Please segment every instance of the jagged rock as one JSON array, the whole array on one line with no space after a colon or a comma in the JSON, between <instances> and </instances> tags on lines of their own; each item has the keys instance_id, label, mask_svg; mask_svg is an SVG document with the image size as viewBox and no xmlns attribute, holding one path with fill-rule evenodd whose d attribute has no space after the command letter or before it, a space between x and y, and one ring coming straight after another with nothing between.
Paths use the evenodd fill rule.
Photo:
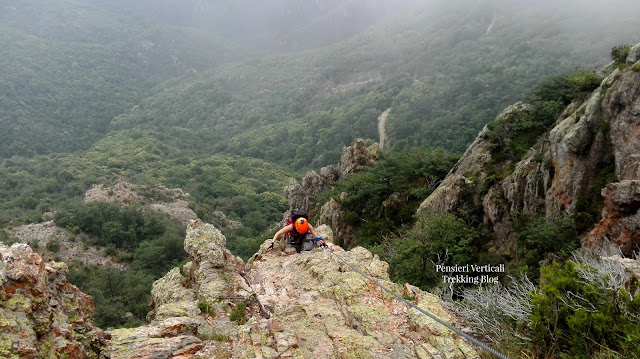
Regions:
<instances>
[{"instance_id":1,"label":"jagged rock","mask_svg":"<svg viewBox=\"0 0 640 359\"><path fill-rule=\"evenodd\" d=\"M284 194L291 210L297 208L311 210L315 204L312 198L319 193L330 188L331 183L340 180L349 174L357 172L370 167L378 160L379 156L377 143L367 147L363 140L357 139L352 146L344 147L342 151L340 163L335 166L330 165L322 168L319 175L316 171L310 171L305 175L300 183L294 180L284 188Z\"/></svg>"},{"instance_id":2,"label":"jagged rock","mask_svg":"<svg viewBox=\"0 0 640 359\"><path fill-rule=\"evenodd\" d=\"M602 219L589 234L587 245L590 248L607 246L612 243L619 247L623 254L627 256L640 252L640 180L626 180L617 183L613 183L608 185L602 190L602 194L605 200L605 206L603 210Z\"/></svg>"},{"instance_id":3,"label":"jagged rock","mask_svg":"<svg viewBox=\"0 0 640 359\"><path fill-rule=\"evenodd\" d=\"M185 358L189 357L204 347L204 342L197 337L197 333L200 322L192 318L177 317L163 320L153 325L145 326L129 329L120 329L111 331L111 344L107 350L109 357L113 359L120 358L134 359L135 358L145 359L150 358Z\"/></svg>"},{"instance_id":4,"label":"jagged rock","mask_svg":"<svg viewBox=\"0 0 640 359\"><path fill-rule=\"evenodd\" d=\"M196 317L200 312L197 306L197 301L195 293L192 289L185 287L186 278L181 275L179 268L174 268L163 277L154 282L151 293L152 299L151 307L152 311L147 314L147 321L161 320L172 317Z\"/></svg>"},{"instance_id":5,"label":"jagged rock","mask_svg":"<svg viewBox=\"0 0 640 359\"><path fill-rule=\"evenodd\" d=\"M324 224L321 225L315 228L316 231L319 237L321 237L324 239L325 243L334 243L334 235L332 230L328 225Z\"/></svg>"},{"instance_id":6,"label":"jagged rock","mask_svg":"<svg viewBox=\"0 0 640 359\"><path fill-rule=\"evenodd\" d=\"M619 180L640 180L640 93L640 74L628 69L614 69L602 82L601 86L582 104L572 104L565 110L549 133L543 135L515 166L513 172L504 179L499 179L488 188L483 189L486 177L485 167L489 164L490 156L487 126L483 129L472 144L436 190L421 204L420 209L435 213L455 212L466 197L476 198L483 193L482 204L485 222L494 232L496 240L491 247L498 252L506 253L512 250L514 241L513 224L518 215L554 217L558 215L575 215L578 201L592 199L595 185L615 174ZM609 237L611 233L634 233L635 219L629 217L614 219L610 216L609 221L604 220L590 236L589 242L594 244L607 238L621 245L620 234ZM527 107L522 104L517 104L504 111L496 120L507 120ZM507 164L492 164L496 174Z\"/></svg>"},{"instance_id":7,"label":"jagged rock","mask_svg":"<svg viewBox=\"0 0 640 359\"><path fill-rule=\"evenodd\" d=\"M94 326L91 319L94 310L93 299L76 288L66 280L67 266L63 263L51 262L47 264L26 244L17 243L9 247L0 244L0 326L0 355L4 358L43 358L62 357L85 358L102 358L101 347L107 338L102 331Z\"/></svg>"},{"instance_id":8,"label":"jagged rock","mask_svg":"<svg viewBox=\"0 0 640 359\"><path fill-rule=\"evenodd\" d=\"M353 236L353 229L344 222L344 213L339 203L332 198L321 207L319 219L319 223L326 223L330 228L335 236L334 243L344 247L348 247L350 240Z\"/></svg>"},{"instance_id":9,"label":"jagged rock","mask_svg":"<svg viewBox=\"0 0 640 359\"><path fill-rule=\"evenodd\" d=\"M378 144L374 144L367 148L366 145L362 139L357 139L353 146L345 147L342 150L340 162L338 166L339 173L341 178L351 173L354 173L364 169L372 167L374 163L378 160L379 156Z\"/></svg>"},{"instance_id":10,"label":"jagged rock","mask_svg":"<svg viewBox=\"0 0 640 359\"><path fill-rule=\"evenodd\" d=\"M137 186L126 181L123 177L118 176L116 184L110 188L106 188L101 184L95 185L85 193L84 203L99 202L105 202L128 203L140 201L143 197L138 194L138 190Z\"/></svg>"},{"instance_id":11,"label":"jagged rock","mask_svg":"<svg viewBox=\"0 0 640 359\"><path fill-rule=\"evenodd\" d=\"M338 255L349 263L398 293L403 293L402 289L390 281L387 273L388 265L363 248L358 247L346 252L335 245L335 253L315 251L293 256L282 256L273 252L264 254L260 261L255 261L250 265L247 279L256 292L256 297L271 314L270 319L255 318L240 335L240 347L233 350L237 357L275 357L284 353L293 357L312 357L323 358L346 357L381 358L419 358L422 344L428 343L446 358L468 358L479 357L468 345L448 331L425 319L407 306L356 273L338 259ZM448 315L435 296L414 288L417 304L448 319ZM274 320L286 325L273 325Z\"/></svg>"},{"instance_id":12,"label":"jagged rock","mask_svg":"<svg viewBox=\"0 0 640 359\"><path fill-rule=\"evenodd\" d=\"M631 180L640 179L640 72L627 71L611 85L602 102L603 116L602 120L606 121L609 125L609 137L612 144L615 163L615 174L619 180Z\"/></svg>"},{"instance_id":13,"label":"jagged rock","mask_svg":"<svg viewBox=\"0 0 640 359\"><path fill-rule=\"evenodd\" d=\"M423 317L402 302L363 278L339 260L337 256L398 293L413 296L417 304L449 321L451 317L435 296L410 286L410 293L389 280L387 264L360 246L347 252L334 245L332 251L318 249L288 256L279 250L266 250L270 242L266 240L259 251L245 267L224 248L225 238L212 225L195 222L188 226L185 247L192 261L183 267L184 277L177 268L155 283L152 293L155 313L150 324L140 328L114 330L107 353L112 359L127 358L310 358L421 358L432 355L450 358L479 358L478 354L465 342L450 331ZM159 309L171 303L176 307L187 301L190 309L196 300L200 302L205 298L224 304L209 303L215 310L192 312L186 317L182 316L187 310L175 310L180 316L159 315ZM237 307L241 303L247 304L245 322L232 322L229 313L231 307ZM224 289L225 297L214 299L207 293L212 287ZM245 285L235 285L233 277L243 281ZM327 226L318 226L318 231L329 230ZM203 268L208 268L207 275L202 275Z\"/></svg>"},{"instance_id":14,"label":"jagged rock","mask_svg":"<svg viewBox=\"0 0 640 359\"><path fill-rule=\"evenodd\" d=\"M226 239L219 230L212 225L194 221L188 227L185 242L185 250L190 256L192 264L188 268L189 285L195 292L199 302L212 306L216 303L220 303L219 308L223 309L227 298L246 297L251 293L240 273L244 267L243 261L239 258L232 255L226 248Z\"/></svg>"},{"instance_id":15,"label":"jagged rock","mask_svg":"<svg viewBox=\"0 0 640 359\"><path fill-rule=\"evenodd\" d=\"M626 60L626 62L632 64L637 62L640 61L640 44L637 44L631 48Z\"/></svg>"},{"instance_id":16,"label":"jagged rock","mask_svg":"<svg viewBox=\"0 0 640 359\"><path fill-rule=\"evenodd\" d=\"M424 209L432 213L443 213L452 212L463 200L462 195L464 191L472 186L472 183L463 176L459 175L447 175L447 184L443 185L442 184L426 199L420 205L419 210Z\"/></svg>"}]
</instances>

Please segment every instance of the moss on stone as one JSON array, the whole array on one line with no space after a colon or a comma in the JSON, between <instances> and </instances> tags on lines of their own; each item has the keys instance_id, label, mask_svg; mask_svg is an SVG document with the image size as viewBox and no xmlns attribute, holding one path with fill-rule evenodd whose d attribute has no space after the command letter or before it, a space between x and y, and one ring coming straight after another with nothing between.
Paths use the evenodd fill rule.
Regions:
<instances>
[{"instance_id":1,"label":"moss on stone","mask_svg":"<svg viewBox=\"0 0 640 359\"><path fill-rule=\"evenodd\" d=\"M5 304L5 308L12 311L21 311L26 312L30 311L31 303L29 299L18 293L15 293Z\"/></svg>"}]
</instances>

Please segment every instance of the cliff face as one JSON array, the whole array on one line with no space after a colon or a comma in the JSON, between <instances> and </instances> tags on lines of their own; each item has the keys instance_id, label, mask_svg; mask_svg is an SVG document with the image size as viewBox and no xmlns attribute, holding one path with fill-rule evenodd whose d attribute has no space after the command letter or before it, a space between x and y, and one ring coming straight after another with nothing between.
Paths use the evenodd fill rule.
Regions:
<instances>
[{"instance_id":1,"label":"cliff face","mask_svg":"<svg viewBox=\"0 0 640 359\"><path fill-rule=\"evenodd\" d=\"M400 294L411 296L418 305L450 322L455 321L435 296L408 285L402 288L391 282L388 277L386 264L361 247L347 252L334 245L335 254L318 250L287 256L279 250L265 251L267 244L245 265L226 250L224 236L212 225L195 222L188 226L185 247L192 260L181 268L175 268L154 284L152 310L149 314L150 325L144 327L111 331L112 340L107 353L112 358L180 357L185 358L405 358L479 358L476 352L451 332L413 310L352 271L336 258L336 254Z\"/></svg>"},{"instance_id":2,"label":"cliff face","mask_svg":"<svg viewBox=\"0 0 640 359\"><path fill-rule=\"evenodd\" d=\"M583 104L569 106L556 122L555 126L534 145L515 166L510 175L487 188L481 189L483 181L488 177L486 169L491 159L486 127L480 134L435 192L421 204L421 209L436 213L453 212L462 202L470 200L462 195L471 193L476 203L482 206L485 224L494 231L496 240L492 247L496 252L507 253L511 251L515 238L513 224L518 216L544 216L549 219L559 214L574 216L583 209L585 199L602 190L605 206L596 225L588 236L585 245L590 247L615 245L620 247L627 256L640 249L640 205L638 187L640 180L640 71L640 66L636 54L640 49L637 44L628 57L629 65L626 69L612 71ZM506 119L519 113L526 105L519 103L506 109L497 119ZM604 180L615 176L619 182L607 184Z\"/></svg>"},{"instance_id":3,"label":"cliff face","mask_svg":"<svg viewBox=\"0 0 640 359\"><path fill-rule=\"evenodd\" d=\"M100 329L93 326L91 318L93 314L93 299L68 282L66 278L66 264L53 262L45 264L40 256L36 254L25 244L15 244L10 247L0 244L0 358L102 358L102 350L107 338Z\"/></svg>"}]
</instances>

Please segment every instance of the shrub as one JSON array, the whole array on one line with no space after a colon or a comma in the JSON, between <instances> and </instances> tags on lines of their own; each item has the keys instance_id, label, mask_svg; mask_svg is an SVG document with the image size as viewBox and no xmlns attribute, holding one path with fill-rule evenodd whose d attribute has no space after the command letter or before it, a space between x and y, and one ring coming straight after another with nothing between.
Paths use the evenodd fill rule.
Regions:
<instances>
[{"instance_id":1,"label":"shrub","mask_svg":"<svg viewBox=\"0 0 640 359\"><path fill-rule=\"evenodd\" d=\"M537 269L539 265L540 261L547 259L548 254L552 253L562 260L566 259L572 251L579 247L579 242L574 222L571 218L565 216L556 218L552 221L548 221L543 218L539 218L532 220L523 219L524 223L519 223L515 228L518 234L517 246L520 259L518 265L532 268L534 278L538 276Z\"/></svg>"},{"instance_id":2,"label":"shrub","mask_svg":"<svg viewBox=\"0 0 640 359\"><path fill-rule=\"evenodd\" d=\"M60 249L60 244L58 240L56 239L52 239L48 241L46 245L46 249L54 253L57 253Z\"/></svg>"},{"instance_id":3,"label":"shrub","mask_svg":"<svg viewBox=\"0 0 640 359\"><path fill-rule=\"evenodd\" d=\"M385 260L389 262L392 279L397 282L409 282L426 290L438 284L441 280L435 270L435 263L464 265L470 263L473 257L473 247L476 243L479 236L478 232L471 228L461 219L453 215L448 214L444 215L419 213L414 227L402 237L398 237L387 243L388 251L384 254Z\"/></svg>"},{"instance_id":4,"label":"shrub","mask_svg":"<svg viewBox=\"0 0 640 359\"><path fill-rule=\"evenodd\" d=\"M618 281L609 271L594 267L582 262L567 261L564 265L558 263L541 269L540 291L532 295L532 303L531 327L533 340L541 345L537 354L541 356L547 356L553 353L561 357L582 358L590 358L594 356L600 356L624 358L640 358L640 353L637 349L640 338L640 318L636 315L640 310L640 296L634 297L619 284L626 281Z\"/></svg>"},{"instance_id":5,"label":"shrub","mask_svg":"<svg viewBox=\"0 0 640 359\"><path fill-rule=\"evenodd\" d=\"M198 309L203 313L214 315L215 315L215 311L214 308L207 303L202 301L199 301L197 305Z\"/></svg>"},{"instance_id":6,"label":"shrub","mask_svg":"<svg viewBox=\"0 0 640 359\"><path fill-rule=\"evenodd\" d=\"M573 260L542 267L539 288L525 277L511 280L508 285L481 286L464 289L460 294L462 299L452 303L457 312L486 340L498 344L503 351L513 357L546 358L640 358L638 347L640 336L640 297L636 290L628 291L635 284L620 262L608 258L611 254L596 254L579 250L573 254ZM444 296L443 300L451 302L451 296Z\"/></svg>"},{"instance_id":7,"label":"shrub","mask_svg":"<svg viewBox=\"0 0 640 359\"><path fill-rule=\"evenodd\" d=\"M630 51L630 45L626 44L622 44L614 47L611 50L611 58L614 63L614 64L619 65L626 64L626 58L627 58Z\"/></svg>"},{"instance_id":8,"label":"shrub","mask_svg":"<svg viewBox=\"0 0 640 359\"><path fill-rule=\"evenodd\" d=\"M246 307L250 304L246 301L240 301L242 302L238 303L232 311L229 317L229 320L234 321L240 324L244 324L246 321Z\"/></svg>"}]
</instances>

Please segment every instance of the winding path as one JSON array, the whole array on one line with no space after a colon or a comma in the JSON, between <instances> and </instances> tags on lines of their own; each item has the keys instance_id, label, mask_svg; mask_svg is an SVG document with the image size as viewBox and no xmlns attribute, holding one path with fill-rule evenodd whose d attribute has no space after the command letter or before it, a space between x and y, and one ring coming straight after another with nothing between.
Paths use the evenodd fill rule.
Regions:
<instances>
[{"instance_id":1,"label":"winding path","mask_svg":"<svg viewBox=\"0 0 640 359\"><path fill-rule=\"evenodd\" d=\"M389 108L383 112L379 117L378 120L379 142L379 148L381 151L384 147L384 145L386 138L386 124L389 112L390 112L391 108Z\"/></svg>"}]
</instances>

